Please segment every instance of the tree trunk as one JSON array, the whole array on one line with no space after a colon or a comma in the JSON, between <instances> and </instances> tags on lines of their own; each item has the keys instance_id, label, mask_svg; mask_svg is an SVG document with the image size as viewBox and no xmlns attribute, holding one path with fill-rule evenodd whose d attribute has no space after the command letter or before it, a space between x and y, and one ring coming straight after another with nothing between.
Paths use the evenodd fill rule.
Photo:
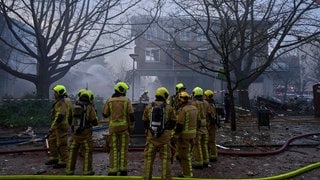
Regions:
<instances>
[{"instance_id":1,"label":"tree trunk","mask_svg":"<svg viewBox=\"0 0 320 180\"><path fill-rule=\"evenodd\" d=\"M235 108L234 104L235 106L234 100L233 91L229 91L230 93L229 92L230 102L230 114L231 118L230 116L231 124L231 131L236 131L236 113Z\"/></svg>"},{"instance_id":2,"label":"tree trunk","mask_svg":"<svg viewBox=\"0 0 320 180\"><path fill-rule=\"evenodd\" d=\"M48 99L49 97L49 89L52 81L49 72L49 65L45 58L44 58L40 60L39 60L37 72L37 80L35 84L36 86L37 91L37 95L39 98L43 98Z\"/></svg>"},{"instance_id":3,"label":"tree trunk","mask_svg":"<svg viewBox=\"0 0 320 180\"><path fill-rule=\"evenodd\" d=\"M228 94L230 101L230 115L231 127L231 131L236 131L236 116L235 107L234 96L233 94L234 92L232 88L232 82L230 78L230 73L226 73L227 84Z\"/></svg>"},{"instance_id":4,"label":"tree trunk","mask_svg":"<svg viewBox=\"0 0 320 180\"><path fill-rule=\"evenodd\" d=\"M40 99L41 98L49 99L49 93L50 83L51 82L47 81L40 80L38 84L36 84L37 95ZM44 77L43 79L45 79Z\"/></svg>"}]
</instances>

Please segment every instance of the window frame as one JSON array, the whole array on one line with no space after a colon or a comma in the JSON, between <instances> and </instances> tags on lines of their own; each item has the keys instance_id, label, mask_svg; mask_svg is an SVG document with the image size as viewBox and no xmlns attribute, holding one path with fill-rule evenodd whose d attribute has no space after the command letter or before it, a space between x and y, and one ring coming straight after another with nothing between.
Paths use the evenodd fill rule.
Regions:
<instances>
[{"instance_id":1,"label":"window frame","mask_svg":"<svg viewBox=\"0 0 320 180\"><path fill-rule=\"evenodd\" d=\"M160 48L151 48L149 47L145 49L145 62L160 62ZM154 53L156 52L159 54ZM159 57L156 57L157 56Z\"/></svg>"}]
</instances>

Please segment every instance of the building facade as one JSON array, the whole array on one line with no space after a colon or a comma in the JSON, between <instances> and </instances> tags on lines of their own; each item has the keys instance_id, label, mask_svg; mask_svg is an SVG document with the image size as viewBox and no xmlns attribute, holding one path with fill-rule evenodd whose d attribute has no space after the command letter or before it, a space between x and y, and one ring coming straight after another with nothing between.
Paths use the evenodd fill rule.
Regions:
<instances>
[{"instance_id":1,"label":"building facade","mask_svg":"<svg viewBox=\"0 0 320 180\"><path fill-rule=\"evenodd\" d=\"M215 63L215 56L206 44L206 38L188 28L184 29L173 29L174 20L170 20L164 19L160 20L156 23L151 24L151 25L148 29L144 23L148 21L142 17L133 17L132 20L133 24L132 31L133 36L144 29L147 28L146 32L135 40L134 54L136 54L134 72L134 92L136 92L135 98L142 93L141 80L144 77L152 76L156 78L162 86L166 86L172 95L175 91L175 85L180 82L184 83L187 88L187 90L190 94L194 87L198 86L204 89L211 89L217 91L223 91L225 84L224 82L217 78L217 74L213 73L208 75L208 73L202 73L201 67L205 64L211 64ZM205 59L211 59L211 62L207 62L203 61L203 64L200 64L202 58Z\"/></svg>"}]
</instances>

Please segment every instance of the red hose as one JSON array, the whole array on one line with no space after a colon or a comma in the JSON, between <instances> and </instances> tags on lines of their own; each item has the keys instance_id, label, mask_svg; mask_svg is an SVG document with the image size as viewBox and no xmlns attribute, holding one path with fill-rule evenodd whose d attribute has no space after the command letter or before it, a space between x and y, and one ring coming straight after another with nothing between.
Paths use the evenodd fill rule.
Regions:
<instances>
[{"instance_id":1,"label":"red hose","mask_svg":"<svg viewBox=\"0 0 320 180\"><path fill-rule=\"evenodd\" d=\"M311 133L295 136L291 138L288 139L282 146L282 147L276 150L272 151L264 152L260 152L244 151L226 150L219 150L218 152L219 154L228 155L248 156L259 156L272 155L277 154L284 151L286 148L290 143L291 142L296 139L305 137L315 135L320 135L320 132L316 133Z\"/></svg>"},{"instance_id":2,"label":"red hose","mask_svg":"<svg viewBox=\"0 0 320 180\"><path fill-rule=\"evenodd\" d=\"M222 155L228 155L247 156L261 156L272 155L277 154L284 151L289 144L296 139L303 138L309 136L316 135L320 135L320 132L316 133L311 133L295 136L291 138L290 138L283 144L281 148L278 149L273 151L263 152L244 151L228 150L218 150L218 153ZM0 151L0 154L10 154L14 153L31 152L43 151L47 151L48 149L44 147L45 148L36 148L24 149L12 150L8 150ZM135 146L133 147L129 147L129 151L134 152L139 151L143 151L145 147L141 146ZM94 148L95 151L102 151L102 148Z\"/></svg>"}]
</instances>

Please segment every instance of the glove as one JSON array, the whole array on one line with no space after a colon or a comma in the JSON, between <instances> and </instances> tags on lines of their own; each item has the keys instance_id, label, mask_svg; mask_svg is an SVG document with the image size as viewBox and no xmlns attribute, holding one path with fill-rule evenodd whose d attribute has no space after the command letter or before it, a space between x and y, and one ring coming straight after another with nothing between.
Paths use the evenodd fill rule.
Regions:
<instances>
[{"instance_id":1,"label":"glove","mask_svg":"<svg viewBox=\"0 0 320 180\"><path fill-rule=\"evenodd\" d=\"M59 113L57 120L56 121L57 123L61 123L63 121L64 117L64 115L60 114Z\"/></svg>"},{"instance_id":2,"label":"glove","mask_svg":"<svg viewBox=\"0 0 320 180\"><path fill-rule=\"evenodd\" d=\"M49 130L45 137L43 138L48 139L52 132L52 130L50 128Z\"/></svg>"},{"instance_id":3,"label":"glove","mask_svg":"<svg viewBox=\"0 0 320 180\"><path fill-rule=\"evenodd\" d=\"M170 145L174 147L176 146L176 139L175 138L171 138L170 141Z\"/></svg>"},{"instance_id":4,"label":"glove","mask_svg":"<svg viewBox=\"0 0 320 180\"><path fill-rule=\"evenodd\" d=\"M83 132L84 128L80 127L79 126L76 130L76 134L81 134Z\"/></svg>"},{"instance_id":5,"label":"glove","mask_svg":"<svg viewBox=\"0 0 320 180\"><path fill-rule=\"evenodd\" d=\"M97 126L98 124L98 122L96 118L95 120L94 120L91 122L92 126Z\"/></svg>"}]
</instances>

